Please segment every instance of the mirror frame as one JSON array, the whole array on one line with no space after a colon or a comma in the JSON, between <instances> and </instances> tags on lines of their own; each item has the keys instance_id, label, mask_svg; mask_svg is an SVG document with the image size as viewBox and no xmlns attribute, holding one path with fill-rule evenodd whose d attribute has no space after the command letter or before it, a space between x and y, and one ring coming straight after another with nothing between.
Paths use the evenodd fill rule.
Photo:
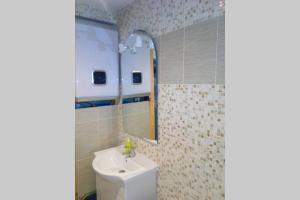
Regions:
<instances>
[{"instance_id":1,"label":"mirror frame","mask_svg":"<svg viewBox=\"0 0 300 200\"><path fill-rule=\"evenodd\" d=\"M138 137L141 139L154 143L158 144L158 134L159 136L158 127L158 104L159 96L158 98L159 71L159 63L158 46L156 41L154 37L150 34L144 30L140 29L135 29L131 34L130 32L128 36L130 36L132 34L143 34L150 38L152 41L154 46L154 50L156 59L154 65L155 72L154 75L154 98L155 124L155 138L154 140L146 138ZM119 62L120 86L120 99L121 97L120 103L123 104L122 81L122 74L121 72L122 68L121 63L121 59L122 53L119 53ZM132 134L128 133L126 133L130 135ZM127 38L125 42L127 41L128 37Z\"/></svg>"}]
</instances>

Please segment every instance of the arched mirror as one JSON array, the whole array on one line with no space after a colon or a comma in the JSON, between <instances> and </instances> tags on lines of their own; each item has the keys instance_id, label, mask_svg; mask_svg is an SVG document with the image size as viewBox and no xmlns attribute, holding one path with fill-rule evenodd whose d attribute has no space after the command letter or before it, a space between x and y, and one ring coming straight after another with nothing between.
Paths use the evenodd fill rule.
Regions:
<instances>
[{"instance_id":1,"label":"arched mirror","mask_svg":"<svg viewBox=\"0 0 300 200\"><path fill-rule=\"evenodd\" d=\"M121 89L123 109L122 118L123 116L123 127L125 132L129 134L137 137L155 141L157 141L158 136L157 117L157 98L158 90L157 92L158 76L158 62L156 45L152 37L144 31L138 30L129 35L129 36L124 44L119 44L119 51L121 54Z\"/></svg>"}]
</instances>

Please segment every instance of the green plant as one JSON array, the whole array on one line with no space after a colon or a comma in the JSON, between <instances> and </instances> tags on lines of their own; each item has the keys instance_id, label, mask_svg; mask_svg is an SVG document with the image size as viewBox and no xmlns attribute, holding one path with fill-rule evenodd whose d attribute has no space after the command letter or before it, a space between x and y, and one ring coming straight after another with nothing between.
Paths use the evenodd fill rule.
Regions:
<instances>
[{"instance_id":1,"label":"green plant","mask_svg":"<svg viewBox=\"0 0 300 200\"><path fill-rule=\"evenodd\" d=\"M127 138L124 142L124 154L129 154L133 148L135 148L136 145L134 141L129 138Z\"/></svg>"}]
</instances>

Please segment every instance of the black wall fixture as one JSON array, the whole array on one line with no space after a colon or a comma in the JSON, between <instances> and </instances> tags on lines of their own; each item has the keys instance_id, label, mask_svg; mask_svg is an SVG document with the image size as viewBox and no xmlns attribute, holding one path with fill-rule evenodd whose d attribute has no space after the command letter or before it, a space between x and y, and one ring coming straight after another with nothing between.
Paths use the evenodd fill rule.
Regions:
<instances>
[{"instance_id":1,"label":"black wall fixture","mask_svg":"<svg viewBox=\"0 0 300 200\"><path fill-rule=\"evenodd\" d=\"M102 85L106 84L106 72L104 71L94 71L93 74L93 83L96 85Z\"/></svg>"},{"instance_id":2,"label":"black wall fixture","mask_svg":"<svg viewBox=\"0 0 300 200\"><path fill-rule=\"evenodd\" d=\"M142 82L142 73L139 71L133 71L132 74L132 83L135 84L141 84Z\"/></svg>"}]
</instances>

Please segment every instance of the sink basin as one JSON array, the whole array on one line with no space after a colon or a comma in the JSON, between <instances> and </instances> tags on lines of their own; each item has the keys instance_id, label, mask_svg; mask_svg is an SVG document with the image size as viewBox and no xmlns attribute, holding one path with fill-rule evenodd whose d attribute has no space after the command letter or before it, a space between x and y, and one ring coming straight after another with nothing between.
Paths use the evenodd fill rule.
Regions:
<instances>
[{"instance_id":1,"label":"sink basin","mask_svg":"<svg viewBox=\"0 0 300 200\"><path fill-rule=\"evenodd\" d=\"M127 158L122 154L123 150L123 145L120 146L100 151L94 153L95 157L92 164L93 168L96 173L97 197L101 200L147 200L156 200L156 174L158 170L158 165L154 162L142 154L136 152L136 155L132 158Z\"/></svg>"}]
</instances>

